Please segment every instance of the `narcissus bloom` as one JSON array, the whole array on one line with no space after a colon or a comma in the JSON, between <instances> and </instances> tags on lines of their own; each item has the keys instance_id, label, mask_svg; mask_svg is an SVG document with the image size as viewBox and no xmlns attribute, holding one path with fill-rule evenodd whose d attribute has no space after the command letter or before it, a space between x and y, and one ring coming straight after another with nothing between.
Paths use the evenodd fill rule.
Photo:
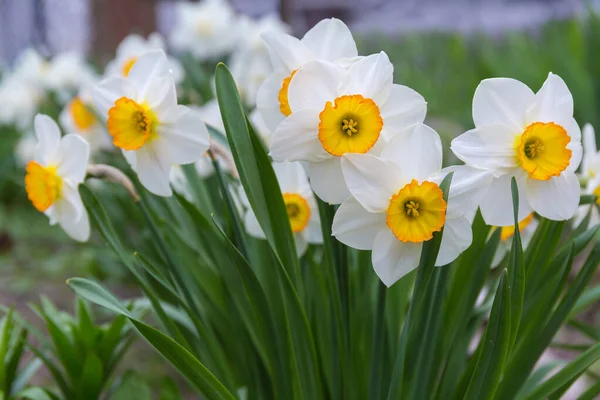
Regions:
<instances>
[{"instance_id":1,"label":"narcissus bloom","mask_svg":"<svg viewBox=\"0 0 600 400\"><path fill-rule=\"evenodd\" d=\"M294 238L298 255L304 254L309 244L319 244L323 242L319 213L315 199L302 166L297 162L273 163L273 168L279 182ZM241 192L241 201L247 209L244 219L245 228L249 235L263 239L265 236L249 204L245 193Z\"/></svg>"},{"instance_id":2,"label":"narcissus bloom","mask_svg":"<svg viewBox=\"0 0 600 400\"><path fill-rule=\"evenodd\" d=\"M59 119L62 126L66 132L80 135L89 143L91 152L93 153L99 150L107 150L113 148L112 142L111 138L103 124L94 113L91 97L81 92L81 94L73 98L65 107L61 113Z\"/></svg>"},{"instance_id":3,"label":"narcissus bloom","mask_svg":"<svg viewBox=\"0 0 600 400\"><path fill-rule=\"evenodd\" d=\"M515 230L514 225L499 227L494 227L493 229L501 229L500 238L500 242L493 259L492 263L492 267L497 267L511 249ZM527 217L520 221L518 225L523 249L526 249L530 242L538 226L538 222L535 218L533 212L527 216Z\"/></svg>"},{"instance_id":4,"label":"narcissus bloom","mask_svg":"<svg viewBox=\"0 0 600 400\"><path fill-rule=\"evenodd\" d=\"M519 220L523 219L533 211L551 220L565 220L572 217L578 205L580 192L579 182L574 172L578 168L582 157L581 134L579 127L573 117L573 98L564 81L551 72L537 95L528 87L517 80L504 78L487 79L481 82L475 93L473 103L473 116L475 128L454 139L451 147L454 153L467 164L490 170L495 177L481 204L481 212L487 224L499 226L507 226L513 223L513 206L511 192L511 177L516 177L519 190Z\"/></svg>"},{"instance_id":5,"label":"narcissus bloom","mask_svg":"<svg viewBox=\"0 0 600 400\"><path fill-rule=\"evenodd\" d=\"M301 40L282 32L273 31L264 33L262 36L267 45L274 70L273 74L265 81L258 91L257 106L271 132L292 112L288 99L288 88L297 70L303 65L311 61L319 60L337 62L341 65L349 65L351 59L358 56L356 45L349 29L342 21L332 18L321 21L306 33Z\"/></svg>"},{"instance_id":6,"label":"narcissus bloom","mask_svg":"<svg viewBox=\"0 0 600 400\"><path fill-rule=\"evenodd\" d=\"M404 128L423 121L426 113L426 104L422 96L406 86L393 84L393 66L384 52L365 57L356 62L347 70L333 63L318 61L311 62L298 69L290 83L288 93L289 108L293 111L276 129L272 135L270 153L275 161L307 161L306 168L312 188L319 197L329 203L338 204L345 200L350 194L342 176L341 156L348 153L369 153L377 155L383 145Z\"/></svg>"},{"instance_id":7,"label":"narcissus bloom","mask_svg":"<svg viewBox=\"0 0 600 400\"><path fill-rule=\"evenodd\" d=\"M181 2L176 3L176 23L169 38L171 46L177 51L190 53L200 60L212 60L224 55L232 50L239 36L239 25L235 12L226 0L203 0L197 3Z\"/></svg>"},{"instance_id":8,"label":"narcissus bloom","mask_svg":"<svg viewBox=\"0 0 600 400\"><path fill-rule=\"evenodd\" d=\"M588 123L583 128L583 153L581 169L581 175L585 178L591 179L600 174L600 153L597 148L595 133L595 131L592 125Z\"/></svg>"},{"instance_id":9,"label":"narcissus bloom","mask_svg":"<svg viewBox=\"0 0 600 400\"><path fill-rule=\"evenodd\" d=\"M128 36L121 42L117 48L115 58L106 65L105 76L120 76L127 77L133 65L139 57L147 51L159 49L165 50L166 46L163 38L160 34L155 32L149 35L147 39L137 34L132 34ZM176 83L181 82L184 76L184 72L182 67L178 60L172 57L168 57L171 70Z\"/></svg>"},{"instance_id":10,"label":"narcissus bloom","mask_svg":"<svg viewBox=\"0 0 600 400\"><path fill-rule=\"evenodd\" d=\"M126 78L120 77L111 77L100 83L94 90L94 102L99 113L106 118L107 127L115 146L119 147L132 167L137 173L141 183L152 193L162 196L170 196L172 192L169 183L171 165L192 163L200 159L209 147L209 137L208 132L198 113L182 105L178 105L174 82L166 55L162 50L154 50L145 53L137 60Z\"/></svg>"},{"instance_id":11,"label":"narcissus bloom","mask_svg":"<svg viewBox=\"0 0 600 400\"><path fill-rule=\"evenodd\" d=\"M600 213L599 209L600 205L600 175L596 175L596 176L588 180L580 194L589 195L596 195L597 197L596 201L589 204L580 205L576 211L573 220L573 227L577 227L590 212L590 217L589 226L594 226L600 224Z\"/></svg>"},{"instance_id":12,"label":"narcissus bloom","mask_svg":"<svg viewBox=\"0 0 600 400\"><path fill-rule=\"evenodd\" d=\"M437 133L425 125L417 124L403 131L384 147L379 157L368 154L345 154L342 158L343 174L352 196L339 207L333 221L332 233L339 241L353 248L372 251L372 263L377 274L385 285L390 286L418 266L423 242L430 240L435 232L443 231L441 246L436 262L438 266L450 263L472 243L471 219L492 176L486 171L466 166L453 167L442 170L442 145ZM454 172L450 188L448 202L444 200L439 184L450 171Z\"/></svg>"},{"instance_id":13,"label":"narcissus bloom","mask_svg":"<svg viewBox=\"0 0 600 400\"><path fill-rule=\"evenodd\" d=\"M78 191L78 185L84 181L89 159L89 146L86 141L76 135L67 135L61 138L61 134L58 126L50 117L38 114L34 121L35 131L38 142L36 150L35 159L29 162L26 167L25 187L28 197L36 209L49 217L51 226L58 223L69 236L78 241L87 241L90 233L89 218Z\"/></svg>"}]
</instances>

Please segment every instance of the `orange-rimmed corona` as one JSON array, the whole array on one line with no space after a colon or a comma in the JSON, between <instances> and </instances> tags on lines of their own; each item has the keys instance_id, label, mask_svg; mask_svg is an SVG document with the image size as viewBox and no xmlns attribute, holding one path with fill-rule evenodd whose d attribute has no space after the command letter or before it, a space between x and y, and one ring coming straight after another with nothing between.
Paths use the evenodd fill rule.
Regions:
<instances>
[{"instance_id":1,"label":"orange-rimmed corona","mask_svg":"<svg viewBox=\"0 0 600 400\"><path fill-rule=\"evenodd\" d=\"M326 151L332 155L339 157L346 153L366 153L373 147L379 138L383 125L383 120L378 106L374 101L361 95L344 95L335 99L333 103L327 102L324 109L319 115L318 137Z\"/></svg>"},{"instance_id":2,"label":"orange-rimmed corona","mask_svg":"<svg viewBox=\"0 0 600 400\"><path fill-rule=\"evenodd\" d=\"M292 114L292 112L289 104L288 95L289 86L291 81L293 77L297 71L297 68L291 72L291 74L283 80L281 87L278 93L278 100L280 105L280 109L281 113L287 117Z\"/></svg>"},{"instance_id":3,"label":"orange-rimmed corona","mask_svg":"<svg viewBox=\"0 0 600 400\"><path fill-rule=\"evenodd\" d=\"M292 231L295 233L303 231L307 226L309 222L311 214L311 209L306 199L298 194L294 193L284 193L283 198L289 218Z\"/></svg>"},{"instance_id":4,"label":"orange-rimmed corona","mask_svg":"<svg viewBox=\"0 0 600 400\"><path fill-rule=\"evenodd\" d=\"M125 150L137 150L155 135L156 125L158 122L154 113L148 107L139 104L133 100L126 97L121 97L115 101L114 106L108 110L108 115L107 128L113 139L114 145Z\"/></svg>"},{"instance_id":5,"label":"orange-rimmed corona","mask_svg":"<svg viewBox=\"0 0 600 400\"><path fill-rule=\"evenodd\" d=\"M567 148L570 138L565 129L561 126L552 122L535 122L527 127L523 133L517 140L517 153L520 164L529 174L530 178L538 180L548 180L554 176L558 176L569 166L572 154L571 150Z\"/></svg>"},{"instance_id":6,"label":"orange-rimmed corona","mask_svg":"<svg viewBox=\"0 0 600 400\"><path fill-rule=\"evenodd\" d=\"M96 122L96 117L88 108L79 97L75 97L72 101L69 106L69 110L71 114L73 121L75 125L79 131L86 131L90 129Z\"/></svg>"},{"instance_id":7,"label":"orange-rimmed corona","mask_svg":"<svg viewBox=\"0 0 600 400\"><path fill-rule=\"evenodd\" d=\"M124 77L127 77L129 74L131 70L131 69L137 60L139 58L135 57L131 57L124 62L126 63L123 63L121 72Z\"/></svg>"},{"instance_id":8,"label":"orange-rimmed corona","mask_svg":"<svg viewBox=\"0 0 600 400\"><path fill-rule=\"evenodd\" d=\"M39 212L43 212L50 208L60 196L63 182L61 177L57 173L57 168L53 166L44 166L34 161L30 161L26 167L25 185L28 198Z\"/></svg>"},{"instance_id":9,"label":"orange-rimmed corona","mask_svg":"<svg viewBox=\"0 0 600 400\"><path fill-rule=\"evenodd\" d=\"M433 233L441 230L445 223L447 204L443 197L443 193L436 183L425 181L420 184L417 180L413 180L392 196L386 214L387 214L386 223L398 240L405 242L420 243L429 240L433 237Z\"/></svg>"},{"instance_id":10,"label":"orange-rimmed corona","mask_svg":"<svg viewBox=\"0 0 600 400\"><path fill-rule=\"evenodd\" d=\"M515 229L514 225L507 226L501 227L501 240L504 241L511 238L514 235ZM533 213L529 214L529 215L519 222L518 226L519 228L519 232L523 232L523 230L527 228L532 222L534 217Z\"/></svg>"}]
</instances>

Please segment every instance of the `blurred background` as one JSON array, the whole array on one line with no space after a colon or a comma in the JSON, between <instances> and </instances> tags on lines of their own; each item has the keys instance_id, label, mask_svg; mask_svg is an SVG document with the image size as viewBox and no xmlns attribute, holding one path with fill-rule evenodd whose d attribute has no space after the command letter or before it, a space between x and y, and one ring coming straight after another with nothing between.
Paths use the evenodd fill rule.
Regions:
<instances>
[{"instance_id":1,"label":"blurred background","mask_svg":"<svg viewBox=\"0 0 600 400\"><path fill-rule=\"evenodd\" d=\"M503 76L519 79L537 91L551 70L566 81L575 98L575 116L580 125L588 123L600 128L600 20L594 11L600 8L600 1L566 0L228 0L236 15L245 15L256 21L265 16L281 19L298 38L323 17L338 17L347 23L354 35L361 55L385 50L395 66L395 82L410 86L422 94L428 102L428 123L438 130L447 146L452 138L472 127L471 102L474 90L483 78ZM27 302L37 302L41 294L51 298L59 308L72 309L74 295L64 285L65 279L74 276L92 277L103 281L124 298L140 295L100 237L93 236L89 244L76 244L57 228L49 226L47 218L35 210L27 200L23 186L23 164L18 155L25 146L32 115L2 120L3 111L24 95L20 88L10 91L6 80L0 84L0 304L11 305L28 314ZM130 33L146 37L155 31L168 39L178 23L177 8L183 1L151 0L0 0L0 77L16 75L16 68L26 69L21 56L26 49L34 49L46 61L66 51L84 57L96 76L102 76L106 63L114 58L119 45ZM230 53L202 61L203 69L196 69L194 62L182 53L181 57L187 85L198 92L185 95L185 102L205 107L211 98L210 79L216 61L234 62ZM42 111L57 119L64 104L54 92L48 91L40 102L37 97L33 112ZM137 349L136 367L149 376L163 374L164 364L138 362L155 356ZM144 238L131 235L132 247L144 244ZM204 90L188 83L190 78L203 80ZM120 193L107 188L104 195L126 198ZM107 211L117 220L123 209ZM230 31L238 29L238 20L230 22ZM448 153L444 162L448 164L455 162ZM570 355L556 350L558 358ZM135 226L119 227L134 232ZM589 319L599 320L595 312Z\"/></svg>"}]
</instances>

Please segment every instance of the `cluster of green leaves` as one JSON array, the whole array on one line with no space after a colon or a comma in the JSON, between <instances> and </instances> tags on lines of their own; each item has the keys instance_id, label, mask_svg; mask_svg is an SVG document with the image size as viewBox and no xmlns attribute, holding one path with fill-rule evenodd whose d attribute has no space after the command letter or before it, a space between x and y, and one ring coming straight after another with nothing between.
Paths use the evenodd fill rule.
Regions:
<instances>
[{"instance_id":1,"label":"cluster of green leaves","mask_svg":"<svg viewBox=\"0 0 600 400\"><path fill-rule=\"evenodd\" d=\"M82 187L82 196L95 226L141 287L160 326L158 330L130 312L117 297L96 282L80 278L70 279L69 286L80 296L127 318L142 336L175 367L207 399L259 398L296 399L499 398L557 398L600 357L600 330L575 318L600 297L598 287L586 288L600 261L600 244L596 243L597 227L587 229L588 220L572 232L561 222L542 220L528 249L523 251L517 228L510 254L498 270L490 267L500 241L500 232L485 225L479 214L474 221L474 244L449 266L434 268L442 233L425 244L418 269L387 290L373 273L369 253L348 248L332 238L330 228L335 208L319 202L325 246L311 246L306 256L298 259L280 189L263 144L248 123L234 81L223 64L216 68L216 90L229 145L239 173L239 181L217 169L213 180L201 180L193 168L185 168L192 200L177 194L172 198L157 198L142 191L137 214L144 219L148 240L155 244L140 251L129 248L114 226L103 205L88 187ZM534 368L560 327L570 323L590 339L590 344L578 348L578 356L548 379L552 364ZM266 241L254 240L243 230L243 219L236 197L240 183L266 236ZM583 397L592 399L600 389L596 384ZM447 195L451 175L441 185ZM488 291L483 302L477 302L482 292ZM586 258L583 253L592 245L592 250ZM580 269L572 266L585 259Z\"/></svg>"}]
</instances>

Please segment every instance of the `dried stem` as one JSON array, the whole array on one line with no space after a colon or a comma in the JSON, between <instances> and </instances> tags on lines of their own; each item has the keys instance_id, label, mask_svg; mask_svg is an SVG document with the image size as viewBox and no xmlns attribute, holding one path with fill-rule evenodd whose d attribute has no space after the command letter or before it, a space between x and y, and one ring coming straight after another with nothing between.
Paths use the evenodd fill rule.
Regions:
<instances>
[{"instance_id":1,"label":"dried stem","mask_svg":"<svg viewBox=\"0 0 600 400\"><path fill-rule=\"evenodd\" d=\"M128 192L133 201L137 203L141 199L135 188L131 180L120 170L111 166L103 164L89 164L87 170L88 176L119 184Z\"/></svg>"}]
</instances>

